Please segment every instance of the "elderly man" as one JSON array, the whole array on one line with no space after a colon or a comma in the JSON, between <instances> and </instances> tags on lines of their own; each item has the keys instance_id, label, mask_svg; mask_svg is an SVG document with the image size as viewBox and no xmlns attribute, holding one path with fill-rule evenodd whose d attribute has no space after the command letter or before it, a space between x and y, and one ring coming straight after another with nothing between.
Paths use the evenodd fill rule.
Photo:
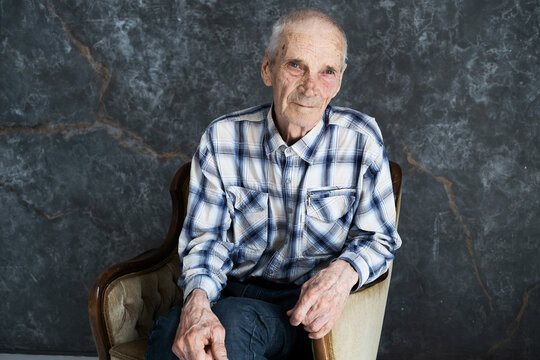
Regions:
<instances>
[{"instance_id":1,"label":"elderly man","mask_svg":"<svg viewBox=\"0 0 540 360\"><path fill-rule=\"evenodd\" d=\"M395 228L395 212L389 168L380 131L373 118L353 110L329 106L329 101L338 94L345 69L347 45L345 34L332 18L315 10L299 10L283 17L275 24L262 64L261 75L265 84L273 88L273 104L243 110L215 120L204 133L192 163L188 212L179 241L179 251L183 269L180 284L184 292L184 302L158 321L149 340L148 359L191 359L301 359L310 357L310 339L320 338L329 332L343 309L347 296L386 271L401 243Z\"/></svg>"}]
</instances>

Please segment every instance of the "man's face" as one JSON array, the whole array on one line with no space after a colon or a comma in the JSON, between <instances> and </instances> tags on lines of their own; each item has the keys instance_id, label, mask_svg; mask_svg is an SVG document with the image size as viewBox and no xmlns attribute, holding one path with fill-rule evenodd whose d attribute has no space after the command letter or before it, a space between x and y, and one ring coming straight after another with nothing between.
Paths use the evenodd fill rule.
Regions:
<instances>
[{"instance_id":1,"label":"man's face","mask_svg":"<svg viewBox=\"0 0 540 360\"><path fill-rule=\"evenodd\" d=\"M265 85L273 87L274 109L277 123L287 127L294 126L309 130L318 123L331 99L336 96L340 88L343 73L345 69L342 65L344 46L343 40L338 30L328 24L315 20L310 20L287 26L282 33L280 45L274 64L270 64L269 54L265 54L261 72Z\"/></svg>"}]
</instances>

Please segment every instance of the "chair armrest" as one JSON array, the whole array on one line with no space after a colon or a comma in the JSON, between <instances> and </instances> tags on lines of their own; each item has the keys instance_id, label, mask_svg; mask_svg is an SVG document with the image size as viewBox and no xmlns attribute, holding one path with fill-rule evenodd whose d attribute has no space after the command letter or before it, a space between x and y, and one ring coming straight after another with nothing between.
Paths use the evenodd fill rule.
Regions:
<instances>
[{"instance_id":1,"label":"chair armrest","mask_svg":"<svg viewBox=\"0 0 540 360\"><path fill-rule=\"evenodd\" d=\"M372 284L362 288L357 292L349 296L342 313L329 334L324 337L313 341L314 360L372 360L376 358L383 322L392 269L391 265L389 270Z\"/></svg>"},{"instance_id":2,"label":"chair armrest","mask_svg":"<svg viewBox=\"0 0 540 360\"><path fill-rule=\"evenodd\" d=\"M361 288L357 293L350 295L343 311L330 333L321 339L313 340L314 360L341 360L345 359L356 360L372 360L376 358L383 322L391 275L392 265L390 265L388 271L373 282ZM402 172L399 164L389 161L396 211L396 228L397 228L400 210L402 189Z\"/></svg>"},{"instance_id":3,"label":"chair armrest","mask_svg":"<svg viewBox=\"0 0 540 360\"><path fill-rule=\"evenodd\" d=\"M109 281L100 283L100 278L107 278L108 269L95 281L91 295L89 311L92 328L100 359L109 359L109 349L114 346L123 343L146 338L152 330L154 318L163 315L183 297L176 283L180 273L179 260L177 253L172 253L162 261L150 266L123 272ZM133 264L151 254L149 252L130 261L116 266L125 268L129 263Z\"/></svg>"}]
</instances>

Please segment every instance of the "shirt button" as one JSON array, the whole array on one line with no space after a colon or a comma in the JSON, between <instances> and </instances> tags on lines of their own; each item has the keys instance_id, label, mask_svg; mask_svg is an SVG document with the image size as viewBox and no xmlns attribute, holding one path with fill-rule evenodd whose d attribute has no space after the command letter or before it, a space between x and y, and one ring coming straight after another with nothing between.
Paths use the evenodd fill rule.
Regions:
<instances>
[{"instance_id":1,"label":"shirt button","mask_svg":"<svg viewBox=\"0 0 540 360\"><path fill-rule=\"evenodd\" d=\"M287 184L290 184L291 183L291 179L289 178L287 178L286 181Z\"/></svg>"}]
</instances>

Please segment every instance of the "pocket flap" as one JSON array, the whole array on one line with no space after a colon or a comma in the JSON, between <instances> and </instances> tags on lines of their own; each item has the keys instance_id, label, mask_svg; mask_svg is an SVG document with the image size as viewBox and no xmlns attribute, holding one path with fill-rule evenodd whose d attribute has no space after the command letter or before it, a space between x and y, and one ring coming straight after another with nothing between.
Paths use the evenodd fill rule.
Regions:
<instances>
[{"instance_id":1,"label":"pocket flap","mask_svg":"<svg viewBox=\"0 0 540 360\"><path fill-rule=\"evenodd\" d=\"M267 206L268 194L260 191L237 186L230 186L227 190L227 194L232 200L233 205L235 209L243 213L248 212L255 211L261 211L266 210Z\"/></svg>"},{"instance_id":2,"label":"pocket flap","mask_svg":"<svg viewBox=\"0 0 540 360\"><path fill-rule=\"evenodd\" d=\"M310 191L307 198L307 215L325 222L333 222L345 216L350 210L356 199L356 193L355 189L336 189L334 190Z\"/></svg>"}]
</instances>

